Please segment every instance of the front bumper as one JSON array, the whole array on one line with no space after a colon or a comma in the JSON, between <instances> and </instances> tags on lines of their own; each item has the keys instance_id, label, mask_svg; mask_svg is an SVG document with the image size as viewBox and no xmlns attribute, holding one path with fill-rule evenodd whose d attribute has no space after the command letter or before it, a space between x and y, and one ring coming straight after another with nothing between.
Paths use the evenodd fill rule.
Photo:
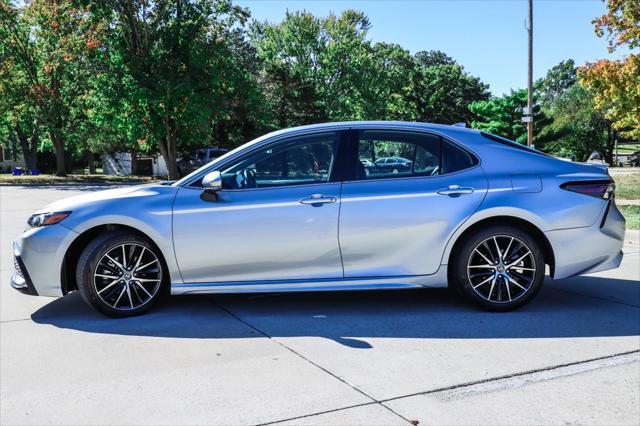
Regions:
<instances>
[{"instance_id":1,"label":"front bumper","mask_svg":"<svg viewBox=\"0 0 640 426\"><path fill-rule=\"evenodd\" d=\"M11 279L11 287L25 294L37 296L38 294L32 282L24 264L19 256L14 256L14 272Z\"/></svg>"},{"instance_id":2,"label":"front bumper","mask_svg":"<svg viewBox=\"0 0 640 426\"><path fill-rule=\"evenodd\" d=\"M623 257L622 249L624 241L626 223L624 218L613 201L604 209L599 219L593 226L550 231L545 233L553 249L555 258L555 268L554 279L560 279L582 274L593 273L616 268L620 265Z\"/></svg>"},{"instance_id":3,"label":"front bumper","mask_svg":"<svg viewBox=\"0 0 640 426\"><path fill-rule=\"evenodd\" d=\"M61 280L62 266L65 253L72 242L78 234L59 224L25 230L26 231L13 242L13 250L15 271L11 279L11 287L26 294L45 296L62 296Z\"/></svg>"}]
</instances>

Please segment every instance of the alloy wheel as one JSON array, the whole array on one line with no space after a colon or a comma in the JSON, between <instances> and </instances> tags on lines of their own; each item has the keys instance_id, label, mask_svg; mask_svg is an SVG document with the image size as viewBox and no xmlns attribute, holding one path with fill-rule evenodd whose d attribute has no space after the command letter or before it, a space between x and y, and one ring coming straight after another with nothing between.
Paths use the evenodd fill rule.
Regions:
<instances>
[{"instance_id":1,"label":"alloy wheel","mask_svg":"<svg viewBox=\"0 0 640 426\"><path fill-rule=\"evenodd\" d=\"M99 261L94 272L94 284L96 292L103 302L114 309L123 310L131 310L141 307L153 299L160 287L162 280L162 268L158 258L149 248L134 243L116 245L108 250Z\"/></svg>"},{"instance_id":2,"label":"alloy wheel","mask_svg":"<svg viewBox=\"0 0 640 426\"><path fill-rule=\"evenodd\" d=\"M495 235L482 241L473 249L467 265L467 276L473 290L483 299L492 303L508 303L519 299L528 293L534 282L536 275L536 260L530 248L518 238L508 235Z\"/></svg>"}]
</instances>

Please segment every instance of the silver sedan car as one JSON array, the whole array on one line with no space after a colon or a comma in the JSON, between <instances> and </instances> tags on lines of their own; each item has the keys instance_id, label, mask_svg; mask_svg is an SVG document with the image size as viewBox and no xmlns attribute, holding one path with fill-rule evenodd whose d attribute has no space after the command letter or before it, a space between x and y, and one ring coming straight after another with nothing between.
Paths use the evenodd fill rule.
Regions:
<instances>
[{"instance_id":1,"label":"silver sedan car","mask_svg":"<svg viewBox=\"0 0 640 426\"><path fill-rule=\"evenodd\" d=\"M625 222L614 201L614 183L604 167L566 162L488 133L454 126L399 122L349 122L306 126L271 133L239 147L176 182L127 187L65 199L41 209L28 220L29 228L14 242L15 270L12 287L31 295L60 296L77 290L92 307L109 316L122 317L146 312L165 293L171 294L396 289L450 286L483 308L502 312L526 304L539 292L546 273L556 279L614 268L621 263ZM406 158L411 167L367 173L365 165L387 157Z\"/></svg>"}]
</instances>

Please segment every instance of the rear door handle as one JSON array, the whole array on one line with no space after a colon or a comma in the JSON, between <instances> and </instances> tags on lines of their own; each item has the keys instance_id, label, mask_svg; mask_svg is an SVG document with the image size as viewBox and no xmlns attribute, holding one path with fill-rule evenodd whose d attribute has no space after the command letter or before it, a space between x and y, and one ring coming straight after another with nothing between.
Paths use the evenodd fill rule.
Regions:
<instances>
[{"instance_id":1,"label":"rear door handle","mask_svg":"<svg viewBox=\"0 0 640 426\"><path fill-rule=\"evenodd\" d=\"M314 194L310 196L299 200L301 204L316 206L329 203L333 203L337 202L337 197L329 196L325 196L321 194Z\"/></svg>"},{"instance_id":2,"label":"rear door handle","mask_svg":"<svg viewBox=\"0 0 640 426\"><path fill-rule=\"evenodd\" d=\"M471 194L474 192L474 189L470 187L461 187L457 185L451 185L446 188L438 191L437 192L438 194L452 196L452 197L457 196Z\"/></svg>"}]
</instances>

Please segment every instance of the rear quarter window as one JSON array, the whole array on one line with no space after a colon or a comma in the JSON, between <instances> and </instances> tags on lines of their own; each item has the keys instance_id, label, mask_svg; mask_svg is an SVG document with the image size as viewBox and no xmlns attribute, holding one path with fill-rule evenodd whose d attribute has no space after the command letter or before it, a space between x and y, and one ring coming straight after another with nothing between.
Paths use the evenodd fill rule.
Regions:
<instances>
[{"instance_id":1,"label":"rear quarter window","mask_svg":"<svg viewBox=\"0 0 640 426\"><path fill-rule=\"evenodd\" d=\"M448 141L443 139L442 142L442 167L441 174L447 174L452 173L473 167L478 164L477 158L461 148Z\"/></svg>"}]
</instances>

